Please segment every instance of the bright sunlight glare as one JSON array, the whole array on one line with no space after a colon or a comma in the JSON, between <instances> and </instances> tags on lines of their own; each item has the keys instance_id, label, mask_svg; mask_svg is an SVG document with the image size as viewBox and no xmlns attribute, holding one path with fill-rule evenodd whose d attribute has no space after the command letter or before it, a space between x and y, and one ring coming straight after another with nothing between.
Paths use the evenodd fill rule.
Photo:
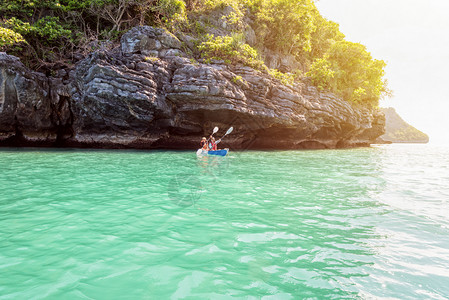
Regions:
<instances>
[{"instance_id":1,"label":"bright sunlight glare","mask_svg":"<svg viewBox=\"0 0 449 300\"><path fill-rule=\"evenodd\" d=\"M321 13L327 18L340 24L340 29L346 36L347 40L364 44L375 59L381 59L387 62L386 77L389 83L389 88L393 90L393 97L381 101L381 107L394 107L401 117L413 126L429 135L431 143L449 144L449 85L447 81L449 66L449 36L446 32L449 28L449 1L443 0L430 0L426 1L408 0L318 0L316 4Z\"/></svg>"}]
</instances>

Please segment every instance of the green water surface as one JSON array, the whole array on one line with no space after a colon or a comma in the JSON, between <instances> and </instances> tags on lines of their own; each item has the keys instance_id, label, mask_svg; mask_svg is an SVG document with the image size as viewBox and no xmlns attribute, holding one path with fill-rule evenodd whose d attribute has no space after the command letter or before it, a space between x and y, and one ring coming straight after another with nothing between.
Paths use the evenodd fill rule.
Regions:
<instances>
[{"instance_id":1,"label":"green water surface","mask_svg":"<svg viewBox=\"0 0 449 300\"><path fill-rule=\"evenodd\" d=\"M225 158L213 157L197 158L195 152L155 151L94 151L26 149L0 149L0 299L305 299L447 299L449 295L449 161L447 148L433 148L429 146L391 145L349 150L249 152L232 152Z\"/></svg>"}]
</instances>

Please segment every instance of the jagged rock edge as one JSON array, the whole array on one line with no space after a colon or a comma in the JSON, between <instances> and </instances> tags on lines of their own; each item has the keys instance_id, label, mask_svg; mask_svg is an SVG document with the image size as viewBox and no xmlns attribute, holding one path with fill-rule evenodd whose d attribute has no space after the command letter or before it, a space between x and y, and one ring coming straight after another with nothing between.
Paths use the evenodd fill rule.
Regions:
<instances>
[{"instance_id":1,"label":"jagged rock edge","mask_svg":"<svg viewBox=\"0 0 449 300\"><path fill-rule=\"evenodd\" d=\"M52 121L56 133L56 138L50 139L41 138L40 143L53 145L56 139L61 146L96 147L167 148L186 148L195 147L199 136L207 134L214 122L219 123L225 127L232 125L232 120L220 120L212 116L217 110L234 113L234 119L245 113L252 117L257 126L240 127L236 131L240 139L228 140L230 147L241 148L242 141L250 136L257 136L261 131L276 128L292 131L299 125L306 127L307 115L294 111L295 105L302 105L309 115L307 131L316 133L321 130L336 131L347 122L345 126L354 127L344 133L319 137L309 134L299 138L301 134L296 137L281 136L271 137L264 134L252 144L252 148L301 148L304 143L319 143L321 147L328 148L358 146L366 146L373 141L372 137L382 135L382 116L373 111L358 111L342 100L332 95L319 93L312 87L304 84L293 87L284 86L263 74L257 73L257 82L251 82L256 72L248 67L199 64L195 66L183 57L157 57L157 61L152 61L153 72L135 70L139 63L145 63L143 53L156 53L154 49L133 49L136 53L120 53L120 59L116 60L116 50L106 53L93 53L77 65L70 72L70 82L66 84L59 78L47 78L52 114L58 117ZM104 59L106 67L118 72L125 67L129 75L125 74L125 84L130 81L138 87L153 79L156 90L153 99L156 104L152 113L158 112L155 118L169 123L165 131L155 131L149 125L143 135L136 131L123 133L112 130L96 135L95 130L82 138L78 138L82 132L75 127L76 119L81 117L76 110L76 103L74 88L82 89L76 76L82 64L90 65L89 72L94 68L102 68L99 64L92 64L99 59ZM180 91L173 93L173 88L176 72L188 66L193 71L203 68L215 73L215 77L201 80L201 74L196 79L207 86L211 84L211 79L224 78L225 90L214 90L215 93L201 94L197 84L192 91ZM240 76L245 80L249 95L258 93L254 90L260 81L270 84L262 97L249 97L243 91L245 85L233 84L230 78L234 76ZM183 119L176 114L196 111L207 115L201 122ZM62 125L59 116L66 100L68 104L69 121ZM270 104L267 94L274 97L278 94L277 105L271 105L272 111L264 111L262 105ZM179 102L178 96L190 97L194 101L183 109ZM161 65L165 67L168 80L164 82L164 77L154 78L155 72L161 71ZM217 105L198 106L197 100L209 100ZM148 31L154 30L146 26L133 29L141 37L139 30ZM347 114L332 113L337 108ZM99 119L105 124L109 121L100 115ZM232 91L240 91L243 95L235 96ZM185 128L181 126L183 122L190 125ZM176 123L181 131L176 134ZM65 126L65 130L59 131L60 126ZM31 145L33 141L29 140L24 142ZM120 141L119 135L127 137ZM226 85L232 90L226 92ZM243 107L237 107L239 100ZM275 122L285 120L284 124ZM89 105L83 108L89 111ZM129 111L133 111L130 106L128 101ZM129 69L127 64L135 67ZM169 39L176 39L173 35ZM116 65L111 64L116 61Z\"/></svg>"}]
</instances>

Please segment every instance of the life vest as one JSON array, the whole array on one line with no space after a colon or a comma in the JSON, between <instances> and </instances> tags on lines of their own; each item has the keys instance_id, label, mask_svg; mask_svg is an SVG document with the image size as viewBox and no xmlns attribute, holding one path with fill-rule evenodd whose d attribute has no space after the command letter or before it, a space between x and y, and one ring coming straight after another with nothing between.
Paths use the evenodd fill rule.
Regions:
<instances>
[{"instance_id":1,"label":"life vest","mask_svg":"<svg viewBox=\"0 0 449 300\"><path fill-rule=\"evenodd\" d=\"M207 141L201 141L201 148L204 150L208 150L208 148Z\"/></svg>"},{"instance_id":2,"label":"life vest","mask_svg":"<svg viewBox=\"0 0 449 300\"><path fill-rule=\"evenodd\" d=\"M217 150L217 144L216 143L211 141L209 147L210 145L210 150L215 151Z\"/></svg>"}]
</instances>

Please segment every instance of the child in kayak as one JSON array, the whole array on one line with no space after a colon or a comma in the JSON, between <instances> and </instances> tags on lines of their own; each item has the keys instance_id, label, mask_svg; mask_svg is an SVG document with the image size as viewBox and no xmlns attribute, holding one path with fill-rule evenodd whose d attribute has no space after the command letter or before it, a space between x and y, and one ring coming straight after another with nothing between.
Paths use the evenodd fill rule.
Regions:
<instances>
[{"instance_id":1,"label":"child in kayak","mask_svg":"<svg viewBox=\"0 0 449 300\"><path fill-rule=\"evenodd\" d=\"M201 149L204 150L208 151L209 150L207 141L206 137L203 137L201 141Z\"/></svg>"}]
</instances>

